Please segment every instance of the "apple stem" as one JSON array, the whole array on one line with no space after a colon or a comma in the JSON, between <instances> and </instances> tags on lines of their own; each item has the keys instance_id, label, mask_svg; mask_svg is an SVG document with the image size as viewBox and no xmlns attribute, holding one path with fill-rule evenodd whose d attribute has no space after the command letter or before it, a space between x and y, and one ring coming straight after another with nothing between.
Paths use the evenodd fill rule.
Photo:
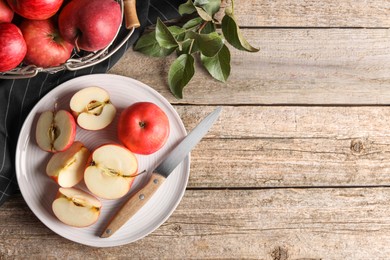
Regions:
<instances>
[{"instance_id":1,"label":"apple stem","mask_svg":"<svg viewBox=\"0 0 390 260\"><path fill-rule=\"evenodd\" d=\"M126 177L135 177L143 174L147 172L148 171L144 170L142 172L132 175Z\"/></svg>"},{"instance_id":2,"label":"apple stem","mask_svg":"<svg viewBox=\"0 0 390 260\"><path fill-rule=\"evenodd\" d=\"M140 121L139 124L139 125L141 128L145 128L146 123L144 121Z\"/></svg>"},{"instance_id":3,"label":"apple stem","mask_svg":"<svg viewBox=\"0 0 390 260\"><path fill-rule=\"evenodd\" d=\"M56 102L54 103L53 114L55 115L57 113L58 107L58 103Z\"/></svg>"},{"instance_id":4,"label":"apple stem","mask_svg":"<svg viewBox=\"0 0 390 260\"><path fill-rule=\"evenodd\" d=\"M79 52L80 52L80 47L79 49L78 42L79 37L78 35L75 39L75 43L76 51Z\"/></svg>"}]
</instances>

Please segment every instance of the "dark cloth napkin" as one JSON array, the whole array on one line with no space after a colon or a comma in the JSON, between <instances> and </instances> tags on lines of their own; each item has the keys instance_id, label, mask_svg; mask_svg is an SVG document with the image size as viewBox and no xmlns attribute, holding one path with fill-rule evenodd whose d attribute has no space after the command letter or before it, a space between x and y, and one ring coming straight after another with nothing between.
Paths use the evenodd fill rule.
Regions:
<instances>
[{"instance_id":1,"label":"dark cloth napkin","mask_svg":"<svg viewBox=\"0 0 390 260\"><path fill-rule=\"evenodd\" d=\"M64 71L54 74L40 73L35 77L28 79L8 80L0 79L0 206L12 195L19 192L14 165L15 159L16 146L20 130L26 117L35 104L47 93L63 82L79 76L96 73L105 73L125 54L126 50L134 44L141 34L146 26L154 24L159 16L163 21L173 19L179 17L178 6L185 1L181 0L137 0L137 14L142 26L135 31L126 44L107 60L92 67L73 72L69 71ZM119 43L128 33L127 30L123 29L117 38Z\"/></svg>"}]
</instances>

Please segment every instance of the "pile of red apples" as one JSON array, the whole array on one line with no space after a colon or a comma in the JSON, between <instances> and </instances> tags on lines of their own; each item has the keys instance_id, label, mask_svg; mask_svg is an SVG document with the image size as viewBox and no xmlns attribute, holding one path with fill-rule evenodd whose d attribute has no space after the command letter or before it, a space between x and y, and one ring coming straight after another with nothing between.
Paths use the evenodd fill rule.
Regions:
<instances>
[{"instance_id":1,"label":"pile of red apples","mask_svg":"<svg viewBox=\"0 0 390 260\"><path fill-rule=\"evenodd\" d=\"M120 143L110 143L104 144L91 151L80 140L75 140L77 129L81 128L90 131L102 131L113 122L116 115L117 109L111 101L109 94L105 89L92 86L80 90L73 94L69 104L70 110L44 111L38 117L35 136L37 144L42 150L53 153L46 166L46 174L60 186L52 205L53 214L63 223L76 227L85 227L95 223L100 215L102 204L99 198L112 200L121 198L128 193L136 176L139 175L138 162L136 154L148 155L156 152L164 146L169 136L170 128L168 117L160 107L150 102L138 102L131 104L120 113L117 122L117 136ZM74 187L83 180L89 192Z\"/></svg>"},{"instance_id":2,"label":"pile of red apples","mask_svg":"<svg viewBox=\"0 0 390 260\"><path fill-rule=\"evenodd\" d=\"M21 64L34 65L45 68L62 65L70 58L74 50L78 51L82 50L90 52L94 52L104 48L112 42L121 24L122 14L119 3L114 0L0 0L0 72L5 72L15 68Z\"/></svg>"}]
</instances>

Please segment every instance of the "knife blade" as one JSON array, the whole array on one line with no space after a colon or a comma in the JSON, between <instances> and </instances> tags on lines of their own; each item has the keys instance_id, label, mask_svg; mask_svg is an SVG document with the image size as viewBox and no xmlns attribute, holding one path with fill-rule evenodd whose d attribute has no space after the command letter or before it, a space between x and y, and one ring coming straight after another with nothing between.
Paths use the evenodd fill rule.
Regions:
<instances>
[{"instance_id":1,"label":"knife blade","mask_svg":"<svg viewBox=\"0 0 390 260\"><path fill-rule=\"evenodd\" d=\"M165 158L152 172L151 176L146 185L139 190L126 201L114 215L108 223L100 237L103 238L107 238L111 236L142 208L169 176L172 171L181 163L188 154L204 136L218 118L221 111L221 107L218 107L201 121Z\"/></svg>"}]
</instances>

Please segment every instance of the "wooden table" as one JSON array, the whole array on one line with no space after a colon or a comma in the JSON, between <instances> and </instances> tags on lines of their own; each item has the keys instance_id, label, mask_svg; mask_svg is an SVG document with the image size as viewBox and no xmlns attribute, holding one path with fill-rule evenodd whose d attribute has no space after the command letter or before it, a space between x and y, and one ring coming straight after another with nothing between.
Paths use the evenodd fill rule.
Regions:
<instances>
[{"instance_id":1,"label":"wooden table","mask_svg":"<svg viewBox=\"0 0 390 260\"><path fill-rule=\"evenodd\" d=\"M154 59L129 51L109 73L129 76L150 85L170 101L178 111L187 129L192 129L202 117L219 105L224 107L218 122L192 153L191 175L185 195L179 206L167 222L147 237L129 245L111 248L94 248L73 243L55 234L37 219L20 196L16 196L0 207L0 258L98 259L159 258L171 259L200 258L245 258L278 260L295 259L390 259L390 110L387 106L390 100L390 1L336 0L235 0L236 14L247 40L262 50L254 54L232 50L232 74L226 85L213 80L200 67L184 93L185 99L177 100L170 94L166 82L168 67L173 58Z\"/></svg>"}]
</instances>

